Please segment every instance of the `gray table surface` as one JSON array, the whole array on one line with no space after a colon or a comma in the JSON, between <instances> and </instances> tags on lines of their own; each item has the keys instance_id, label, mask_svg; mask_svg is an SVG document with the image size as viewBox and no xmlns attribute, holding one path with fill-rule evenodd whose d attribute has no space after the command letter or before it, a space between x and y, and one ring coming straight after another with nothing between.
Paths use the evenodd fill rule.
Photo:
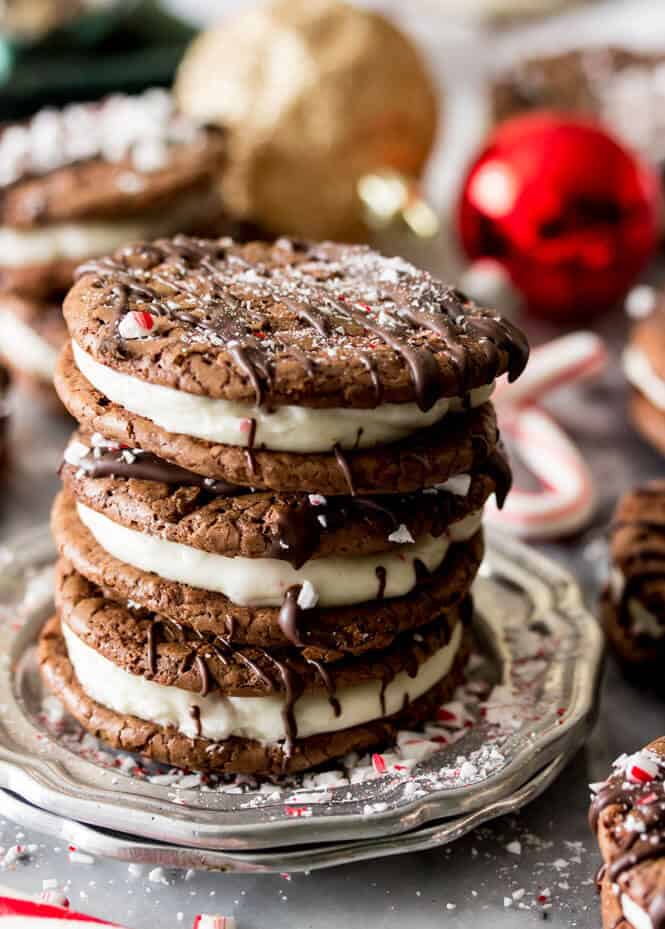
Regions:
<instances>
[{"instance_id":1,"label":"gray table surface","mask_svg":"<svg viewBox=\"0 0 665 929\"><path fill-rule=\"evenodd\" d=\"M663 702L626 684L611 657L603 686L600 716L592 738L556 783L542 797L520 813L479 830L450 847L304 875L167 874L168 885L150 881L147 868L139 875L130 875L126 864L98 859L93 865L71 864L66 851L41 835L25 831L0 817L0 846L35 843L39 848L27 861L0 872L0 884L27 892L40 892L43 880L55 878L77 908L137 929L189 927L198 912L235 915L239 929L321 927L449 926L453 929L537 925L546 917L551 926L590 929L600 924L593 877L598 864L597 849L587 827L588 783L604 777L612 760L624 750L634 750L665 730ZM578 539L544 548L575 571L591 604L604 568L602 537L617 494L637 481L664 473L663 461L634 436L624 416L624 389L615 363L600 382L566 390L556 398L554 411L587 452L599 486L599 506L594 525ZM57 483L55 473L70 424L44 415L30 398L19 398L14 423L15 461L3 514L3 538L45 520ZM604 325L618 344L625 323L617 314ZM552 903L546 909L537 898L547 889ZM505 848L517 839L521 844L521 855ZM543 330L533 333L537 340L549 334Z\"/></svg>"}]
</instances>

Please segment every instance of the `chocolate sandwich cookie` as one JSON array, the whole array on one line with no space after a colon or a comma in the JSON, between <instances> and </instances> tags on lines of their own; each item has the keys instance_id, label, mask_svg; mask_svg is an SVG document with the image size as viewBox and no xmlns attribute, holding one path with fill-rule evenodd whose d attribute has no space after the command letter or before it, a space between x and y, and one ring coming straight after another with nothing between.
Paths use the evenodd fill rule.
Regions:
<instances>
[{"instance_id":1,"label":"chocolate sandwich cookie","mask_svg":"<svg viewBox=\"0 0 665 929\"><path fill-rule=\"evenodd\" d=\"M494 120L499 122L513 115L532 109L552 109L597 118L654 163L665 163L665 125L662 119L662 85L665 78L665 49L653 51L614 47L588 47L567 50L521 60L497 74L492 89L492 105ZM641 118L634 118L637 111Z\"/></svg>"},{"instance_id":2,"label":"chocolate sandwich cookie","mask_svg":"<svg viewBox=\"0 0 665 929\"><path fill-rule=\"evenodd\" d=\"M339 594L331 591L324 573L317 575L311 561L293 584L267 591L256 578L275 567L275 559L241 559L240 566L229 565L229 574L247 569L252 583L242 588L227 589L229 596L218 589L230 581L215 582L216 572L199 578L199 586L164 576L170 572L166 562L152 571L134 565L104 549L78 515L74 499L62 493L55 500L52 517L52 531L61 556L70 564L62 571L78 573L98 587L107 598L136 605L205 633L228 635L232 641L278 648L290 644L306 650L308 656L333 661L347 653L358 654L389 645L401 631L417 629L460 602L466 596L483 556L482 532L478 531L460 543L442 540L445 554L438 566L429 571L425 564L403 550L399 564L384 557L371 560L367 574L358 577L363 561L350 557L342 563L356 583L339 584L341 558L336 560ZM239 589L251 601L260 598L260 604L237 603Z\"/></svg>"},{"instance_id":3,"label":"chocolate sandwich cookie","mask_svg":"<svg viewBox=\"0 0 665 929\"><path fill-rule=\"evenodd\" d=\"M615 772L602 784L594 786L595 794L590 811L590 828L597 836L603 862L597 878L601 895L603 929L663 929L665 925L665 738L660 738L633 755L620 757L615 764Z\"/></svg>"},{"instance_id":4,"label":"chocolate sandwich cookie","mask_svg":"<svg viewBox=\"0 0 665 929\"><path fill-rule=\"evenodd\" d=\"M71 286L74 269L84 259L111 251L127 241L185 230L202 234L226 228L215 184L225 161L225 138L220 130L200 127L174 110L170 95L156 88L136 97L115 95L95 104L74 104L60 111L44 109L27 122L5 126L0 133L0 289L41 301Z\"/></svg>"},{"instance_id":5,"label":"chocolate sandwich cookie","mask_svg":"<svg viewBox=\"0 0 665 929\"><path fill-rule=\"evenodd\" d=\"M85 729L115 747L139 753L168 764L200 770L270 774L301 771L349 753L388 743L400 727L411 727L429 717L440 704L450 698L461 681L469 650L469 638L460 622L446 644L427 655L420 642L414 641L401 671L377 661L376 677L336 688L334 692L325 685L319 692L299 693L297 676L280 660L273 661L270 674L276 690L268 696L225 696L216 691L204 693L168 688L168 700L164 699L165 686L122 669L79 639L55 617L43 629L39 645L40 670L44 681Z\"/></svg>"},{"instance_id":6,"label":"chocolate sandwich cookie","mask_svg":"<svg viewBox=\"0 0 665 929\"><path fill-rule=\"evenodd\" d=\"M181 238L125 248L112 258L86 264L64 304L73 346L62 357L56 380L64 403L87 429L132 444L200 473L250 486L338 493L410 490L444 480L460 469L449 461L452 454L465 462L492 449L497 438L491 412L485 409L495 378L506 371L511 379L520 375L529 354L524 337L511 324L401 260L385 258L366 248L329 244L309 245L287 240L238 246L228 240L208 241ZM445 441L456 430L454 445Z\"/></svg>"},{"instance_id":7,"label":"chocolate sandwich cookie","mask_svg":"<svg viewBox=\"0 0 665 929\"><path fill-rule=\"evenodd\" d=\"M602 596L601 609L603 623L608 637L620 656L626 663L642 672L650 668L656 672L665 655L665 481L658 480L636 489L624 496L619 503L613 521L610 547L611 567L610 581Z\"/></svg>"},{"instance_id":8,"label":"chocolate sandwich cookie","mask_svg":"<svg viewBox=\"0 0 665 929\"><path fill-rule=\"evenodd\" d=\"M415 632L402 633L386 648L369 650L359 657L348 656L333 662L307 660L299 648L289 644L278 648L235 644L226 631L218 635L198 632L188 625L139 608L108 600L99 589L72 573L64 562L59 569L57 610L66 635L71 634L116 667L159 684L205 695L215 691L231 696L267 696L284 690L284 680L291 674L299 693L327 691L331 697L341 688L380 678L388 681L406 668L415 677L419 665L450 642L458 623L469 620L471 611L468 597Z\"/></svg>"},{"instance_id":9,"label":"chocolate sandwich cookie","mask_svg":"<svg viewBox=\"0 0 665 929\"><path fill-rule=\"evenodd\" d=\"M632 390L629 402L631 417L636 427L648 441L665 454L665 304L661 295L654 298L652 311L635 325L631 333L629 343L624 351L622 361L625 376Z\"/></svg>"},{"instance_id":10,"label":"chocolate sandwich cookie","mask_svg":"<svg viewBox=\"0 0 665 929\"><path fill-rule=\"evenodd\" d=\"M499 436L494 409L489 402L464 414L448 415L443 421L390 444L364 449L346 450L336 447L329 453L299 453L263 449L254 442L250 426L245 445L220 444L184 434L174 434L115 403L90 385L76 365L69 344L59 358L55 376L56 390L65 407L87 432L100 434L131 448L138 447L184 469L218 481L262 489L340 495L406 493L433 486L459 474L471 473L482 466L501 468L501 463L493 454Z\"/></svg>"},{"instance_id":11,"label":"chocolate sandwich cookie","mask_svg":"<svg viewBox=\"0 0 665 929\"><path fill-rule=\"evenodd\" d=\"M62 409L53 389L53 378L58 356L68 337L60 304L30 300L10 294L0 292L0 356L12 372L17 383L25 383L38 392L50 403Z\"/></svg>"},{"instance_id":12,"label":"chocolate sandwich cookie","mask_svg":"<svg viewBox=\"0 0 665 929\"><path fill-rule=\"evenodd\" d=\"M136 448L128 449L97 435L78 432L73 435L66 449L60 473L65 487L75 497L78 506L99 515L101 525L110 520L122 527L128 540L138 535L137 544L145 542L144 535L228 558L283 560L297 570L312 559L395 553L406 544L417 548L418 540L428 535L437 538L460 524L468 525L493 492L501 506L511 483L509 467L503 449L496 447L491 463L482 462L476 472L458 475L441 484L412 493L365 496L332 496L264 491L203 477Z\"/></svg>"}]
</instances>

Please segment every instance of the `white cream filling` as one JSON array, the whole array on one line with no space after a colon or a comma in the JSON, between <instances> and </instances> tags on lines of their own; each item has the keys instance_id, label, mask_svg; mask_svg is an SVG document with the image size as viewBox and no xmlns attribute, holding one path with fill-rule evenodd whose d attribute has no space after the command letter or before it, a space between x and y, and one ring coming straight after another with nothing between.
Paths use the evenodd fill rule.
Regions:
<instances>
[{"instance_id":1,"label":"white cream filling","mask_svg":"<svg viewBox=\"0 0 665 929\"><path fill-rule=\"evenodd\" d=\"M154 682L121 669L82 641L63 623L62 628L70 660L80 684L87 695L98 703L122 715L132 715L162 726L172 725L189 737L197 736L197 728L191 713L192 706L198 706L200 713L201 735L208 740L219 741L233 736L273 743L283 740L286 736L282 713L285 707L283 695L263 697L233 697L214 692L204 696ZM419 666L417 675L412 678L405 671L399 672L385 688L385 714L381 702L382 681L373 680L341 688L336 693L342 713L336 716L326 693L306 694L297 699L294 707L298 736L303 737L350 728L401 711L406 697L410 703L423 695L450 671L462 637L462 626L457 624L448 644L433 654Z\"/></svg>"},{"instance_id":2,"label":"white cream filling","mask_svg":"<svg viewBox=\"0 0 665 929\"><path fill-rule=\"evenodd\" d=\"M477 532L483 515L478 511L453 524L439 537L424 535L413 542L400 545L390 552L355 556L328 556L309 560L297 571L286 561L268 558L227 557L130 529L77 502L78 515L100 546L115 558L141 570L154 573L163 578L205 590L222 593L235 604L254 607L281 607L287 588L309 581L318 596L318 606L329 607L357 604L375 599L378 591L377 566L386 570L385 598L401 597L415 588L417 581L414 560L419 559L431 573L442 564L451 542L468 540Z\"/></svg>"},{"instance_id":3,"label":"white cream filling","mask_svg":"<svg viewBox=\"0 0 665 929\"><path fill-rule=\"evenodd\" d=\"M0 226L0 264L9 267L21 267L44 264L60 260L78 260L112 252L126 243L138 240L155 238L173 233L208 215L211 207L211 194L190 194L182 196L167 208L158 212L152 211L125 220L85 221L69 223L54 223L39 227L27 229Z\"/></svg>"},{"instance_id":4,"label":"white cream filling","mask_svg":"<svg viewBox=\"0 0 665 929\"><path fill-rule=\"evenodd\" d=\"M289 405L277 407L270 412L253 405L200 396L149 382L121 373L101 364L73 341L74 358L81 373L102 394L125 409L150 420L167 431L234 446L247 446L252 420L256 423L254 447L278 451L305 453L329 452L336 444L343 448L366 448L398 441L419 430L434 424L448 413L464 409L463 398L441 398L428 412L422 412L415 403L383 404L373 409L316 409ZM470 405L476 407L487 401L495 386L491 384L470 391Z\"/></svg>"},{"instance_id":5,"label":"white cream filling","mask_svg":"<svg viewBox=\"0 0 665 929\"><path fill-rule=\"evenodd\" d=\"M646 354L640 349L633 346L628 346L623 353L623 367L627 380L636 388L655 406L665 412L665 381L654 370Z\"/></svg>"},{"instance_id":6,"label":"white cream filling","mask_svg":"<svg viewBox=\"0 0 665 929\"><path fill-rule=\"evenodd\" d=\"M653 923L648 913L640 907L626 894L621 894L621 905L624 917L636 929L653 929Z\"/></svg>"},{"instance_id":7,"label":"white cream filling","mask_svg":"<svg viewBox=\"0 0 665 929\"><path fill-rule=\"evenodd\" d=\"M58 350L51 345L26 323L8 310L0 310L0 352L18 369L48 382L52 381L58 356Z\"/></svg>"}]
</instances>

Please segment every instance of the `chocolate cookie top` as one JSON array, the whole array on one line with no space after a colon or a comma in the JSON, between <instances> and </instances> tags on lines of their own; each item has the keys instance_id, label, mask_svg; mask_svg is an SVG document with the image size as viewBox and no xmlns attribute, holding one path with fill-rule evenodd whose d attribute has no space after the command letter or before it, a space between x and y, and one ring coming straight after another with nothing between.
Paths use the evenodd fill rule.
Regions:
<instances>
[{"instance_id":1,"label":"chocolate cookie top","mask_svg":"<svg viewBox=\"0 0 665 929\"><path fill-rule=\"evenodd\" d=\"M590 810L590 826L597 834L604 865L599 877L618 886L620 894L626 894L650 918L653 929L663 929L665 925L665 738L660 738L633 755L620 757L615 764L616 769L609 779L597 788Z\"/></svg>"},{"instance_id":2,"label":"chocolate cookie top","mask_svg":"<svg viewBox=\"0 0 665 929\"><path fill-rule=\"evenodd\" d=\"M75 432L66 450L61 474L66 487L85 505L130 528L226 557L275 558L288 561L297 569L308 559L330 555L357 555L390 551L397 545L425 534L439 536L452 524L481 509L489 494L496 491L502 503L506 488L500 485L497 471L482 466L473 475L460 475L446 483L416 493L346 497L259 491L203 477L137 449L125 449L98 436ZM503 461L507 475L508 465L502 451L497 449L496 458Z\"/></svg>"},{"instance_id":3,"label":"chocolate cookie top","mask_svg":"<svg viewBox=\"0 0 665 929\"><path fill-rule=\"evenodd\" d=\"M26 123L7 125L0 133L0 225L29 228L47 223L131 215L161 206L176 194L208 186L221 170L225 159L226 143L222 131L201 127L174 110L172 100L166 91L155 89L134 97L115 95L95 104L73 104L60 111L44 109Z\"/></svg>"},{"instance_id":4,"label":"chocolate cookie top","mask_svg":"<svg viewBox=\"0 0 665 929\"><path fill-rule=\"evenodd\" d=\"M619 622L626 626L634 626L635 620L630 613L631 601L635 600L655 617L656 622L665 628L665 480L656 480L634 490L625 495L618 504L612 527L611 544L611 557L613 565L620 574L611 588L619 616Z\"/></svg>"},{"instance_id":5,"label":"chocolate cookie top","mask_svg":"<svg viewBox=\"0 0 665 929\"><path fill-rule=\"evenodd\" d=\"M462 396L507 371L511 380L521 373L529 356L526 339L511 323L472 303L467 297L400 259L384 257L366 247L328 243L308 244L281 238L273 245L257 242L242 246L227 240L197 240L182 237L121 248L113 257L87 263L79 269L79 279L65 301L65 314L73 340L99 362L128 375L201 396L255 404L372 408L384 403L416 402L424 412L445 396ZM144 328L122 325L128 313L149 314Z\"/></svg>"},{"instance_id":6,"label":"chocolate cookie top","mask_svg":"<svg viewBox=\"0 0 665 929\"><path fill-rule=\"evenodd\" d=\"M328 689L332 698L337 688L378 679L387 683L398 673L405 670L414 677L421 663L449 642L454 629L460 621L468 623L472 614L468 599L415 632L401 633L388 648L326 664L306 659L302 652L292 647L277 649L235 645L228 634L206 634L171 619L105 599L101 591L78 574L68 574L58 581L58 609L61 620L85 643L124 670L168 686L205 694L216 689L233 696L263 696L286 691L289 677L298 693Z\"/></svg>"}]
</instances>

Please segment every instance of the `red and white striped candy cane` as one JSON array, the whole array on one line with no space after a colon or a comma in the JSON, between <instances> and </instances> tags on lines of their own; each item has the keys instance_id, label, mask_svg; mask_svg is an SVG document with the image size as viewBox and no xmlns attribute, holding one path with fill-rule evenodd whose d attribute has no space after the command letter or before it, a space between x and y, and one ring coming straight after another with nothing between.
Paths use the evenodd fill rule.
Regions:
<instances>
[{"instance_id":1,"label":"red and white striped candy cane","mask_svg":"<svg viewBox=\"0 0 665 929\"><path fill-rule=\"evenodd\" d=\"M67 908L39 902L16 894L12 891L0 889L0 929L34 929L37 921L43 922L45 929L51 925L54 929L81 929L83 923L92 928L97 927L115 927L115 929L123 929L118 924L112 923L73 911Z\"/></svg>"},{"instance_id":2,"label":"red and white striped candy cane","mask_svg":"<svg viewBox=\"0 0 665 929\"><path fill-rule=\"evenodd\" d=\"M525 538L556 538L578 530L586 524L593 512L595 501L594 485L588 466L575 446L556 423L544 412L536 407L527 407L507 412L501 419L501 430L510 452L515 476L514 485L501 511L490 500L485 510L487 522Z\"/></svg>"},{"instance_id":3,"label":"red and white striped candy cane","mask_svg":"<svg viewBox=\"0 0 665 929\"><path fill-rule=\"evenodd\" d=\"M527 367L517 382L510 384L505 380L499 381L493 398L499 408L505 405L518 406L536 403L552 391L577 382L594 378L606 368L608 356L606 346L601 338L591 331L578 331L558 338L532 349Z\"/></svg>"}]
</instances>

